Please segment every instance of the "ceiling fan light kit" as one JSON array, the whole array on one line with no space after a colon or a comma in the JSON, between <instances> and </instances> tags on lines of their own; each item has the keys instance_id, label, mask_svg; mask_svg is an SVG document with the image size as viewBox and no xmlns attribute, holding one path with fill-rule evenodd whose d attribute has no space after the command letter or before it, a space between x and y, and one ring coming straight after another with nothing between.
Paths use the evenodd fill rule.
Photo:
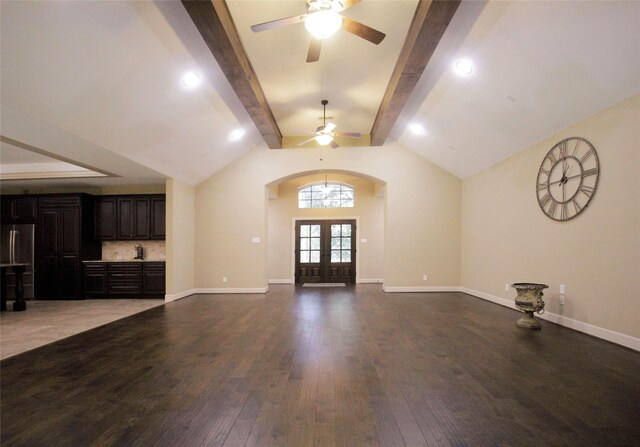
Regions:
<instances>
[{"instance_id":1,"label":"ceiling fan light kit","mask_svg":"<svg viewBox=\"0 0 640 447\"><path fill-rule=\"evenodd\" d=\"M323 125L316 128L315 136L298 143L298 147L315 140L319 145L324 146L330 145L334 149L340 147L334 140L335 136L354 138L362 137L360 133L350 132L345 133L333 132L337 125L333 123L326 123L326 107L329 101L325 99L321 101L323 108Z\"/></svg>"},{"instance_id":2,"label":"ceiling fan light kit","mask_svg":"<svg viewBox=\"0 0 640 447\"><path fill-rule=\"evenodd\" d=\"M320 11L308 15L305 20L305 27L315 38L324 39L331 36L341 28L343 21L343 17L331 10L326 10Z\"/></svg>"},{"instance_id":3,"label":"ceiling fan light kit","mask_svg":"<svg viewBox=\"0 0 640 447\"><path fill-rule=\"evenodd\" d=\"M322 133L314 137L317 143L323 146L330 144L333 140L333 136L329 135L331 134L326 134Z\"/></svg>"},{"instance_id":4,"label":"ceiling fan light kit","mask_svg":"<svg viewBox=\"0 0 640 447\"><path fill-rule=\"evenodd\" d=\"M307 56L307 63L318 62L321 49L321 40L331 36L340 29L344 30L370 42L377 45L387 36L383 33L339 13L362 1L360 0L307 0L307 13L295 16L282 18L250 26L253 32L260 32L304 22L306 28L312 36Z\"/></svg>"}]
</instances>

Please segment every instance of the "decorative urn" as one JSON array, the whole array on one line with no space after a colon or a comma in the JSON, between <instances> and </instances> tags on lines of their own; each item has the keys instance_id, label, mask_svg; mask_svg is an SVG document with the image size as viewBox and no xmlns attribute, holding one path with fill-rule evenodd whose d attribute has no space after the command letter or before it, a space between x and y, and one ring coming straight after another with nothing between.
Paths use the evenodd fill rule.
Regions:
<instances>
[{"instance_id":1,"label":"decorative urn","mask_svg":"<svg viewBox=\"0 0 640 447\"><path fill-rule=\"evenodd\" d=\"M517 293L515 300L515 307L526 314L522 318L518 319L516 323L518 327L541 330L541 322L532 315L535 313L543 314L545 304L542 298L544 289L548 288L549 285L533 283L515 283L511 286L516 289Z\"/></svg>"}]
</instances>

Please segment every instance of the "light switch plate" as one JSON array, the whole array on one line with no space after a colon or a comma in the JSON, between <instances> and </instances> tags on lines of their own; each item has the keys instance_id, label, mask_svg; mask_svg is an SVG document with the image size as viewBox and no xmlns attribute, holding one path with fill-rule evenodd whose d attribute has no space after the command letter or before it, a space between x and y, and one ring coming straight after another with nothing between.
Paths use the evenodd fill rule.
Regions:
<instances>
[{"instance_id":1,"label":"light switch plate","mask_svg":"<svg viewBox=\"0 0 640 447\"><path fill-rule=\"evenodd\" d=\"M252 243L260 243L261 241L260 237L253 237L252 239Z\"/></svg>"}]
</instances>

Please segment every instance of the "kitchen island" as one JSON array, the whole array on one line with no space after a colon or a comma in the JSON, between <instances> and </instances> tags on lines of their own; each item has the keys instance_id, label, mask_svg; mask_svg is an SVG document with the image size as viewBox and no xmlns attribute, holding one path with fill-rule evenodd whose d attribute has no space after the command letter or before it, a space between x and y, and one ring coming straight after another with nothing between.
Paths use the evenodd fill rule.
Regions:
<instances>
[{"instance_id":1,"label":"kitchen island","mask_svg":"<svg viewBox=\"0 0 640 447\"><path fill-rule=\"evenodd\" d=\"M7 308L6 300L7 294L7 287L6 274L10 269L15 275L15 300L13 306L13 311L26 311L26 303L24 299L23 273L26 271L26 267L30 264L24 263L7 263L5 264L0 264L1 276L0 280L2 284L0 290L0 310L4 312Z\"/></svg>"}]
</instances>

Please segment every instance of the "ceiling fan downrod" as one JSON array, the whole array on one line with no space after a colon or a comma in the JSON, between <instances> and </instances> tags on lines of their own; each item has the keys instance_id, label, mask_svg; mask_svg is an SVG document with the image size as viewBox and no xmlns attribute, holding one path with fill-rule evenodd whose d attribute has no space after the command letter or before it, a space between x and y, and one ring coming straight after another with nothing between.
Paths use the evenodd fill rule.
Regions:
<instances>
[{"instance_id":1,"label":"ceiling fan downrod","mask_svg":"<svg viewBox=\"0 0 640 447\"><path fill-rule=\"evenodd\" d=\"M328 100L324 99L320 101L323 106L323 128L327 127L326 126L326 107L328 103Z\"/></svg>"}]
</instances>

